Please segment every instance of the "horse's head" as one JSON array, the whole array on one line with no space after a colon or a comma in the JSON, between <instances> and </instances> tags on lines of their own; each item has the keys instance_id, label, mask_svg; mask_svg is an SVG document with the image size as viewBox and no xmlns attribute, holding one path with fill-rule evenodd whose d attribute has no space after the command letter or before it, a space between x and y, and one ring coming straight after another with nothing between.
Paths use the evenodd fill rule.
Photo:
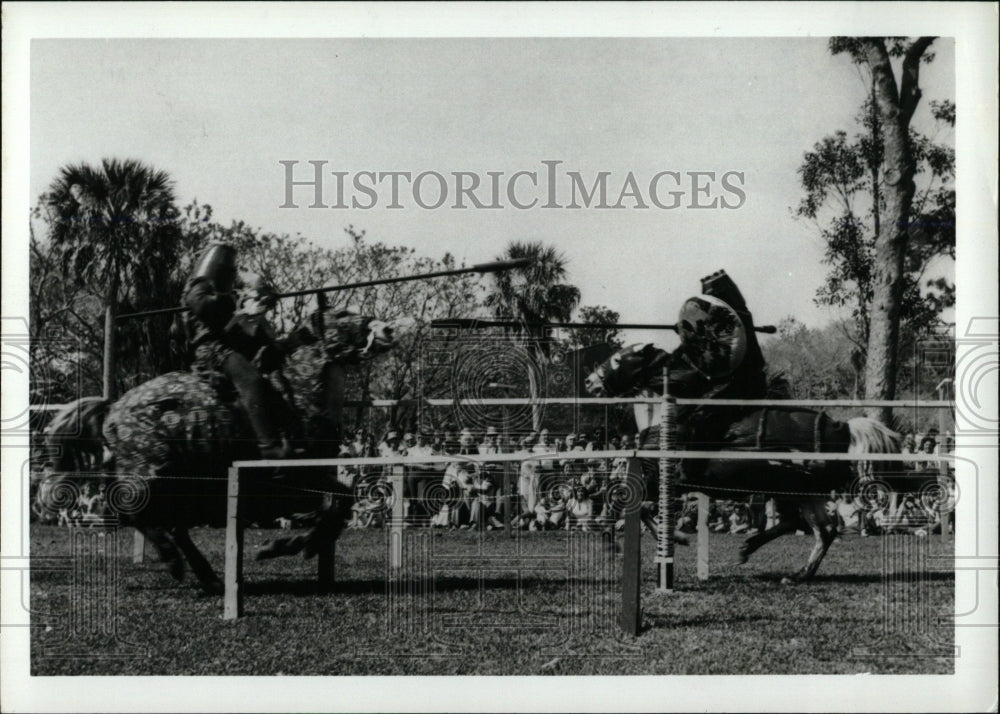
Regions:
<instances>
[{"instance_id":1,"label":"horse's head","mask_svg":"<svg viewBox=\"0 0 1000 714\"><path fill-rule=\"evenodd\" d=\"M388 351L396 345L401 335L405 333L409 325L407 320L384 321L362 316L354 312L346 310L324 312L322 317L323 345L327 356L336 363L353 364L366 360Z\"/></svg>"},{"instance_id":2,"label":"horse's head","mask_svg":"<svg viewBox=\"0 0 1000 714\"><path fill-rule=\"evenodd\" d=\"M367 326L367 342L361 357L369 358L388 351L397 345L399 341L415 327L415 321L411 318L402 318L390 321L371 320Z\"/></svg>"},{"instance_id":3,"label":"horse's head","mask_svg":"<svg viewBox=\"0 0 1000 714\"><path fill-rule=\"evenodd\" d=\"M641 345L635 344L622 349L596 368L585 380L585 387L591 395L600 397L615 396L625 396L656 385L650 383L659 375L658 370L662 368L668 353L650 344Z\"/></svg>"}]
</instances>

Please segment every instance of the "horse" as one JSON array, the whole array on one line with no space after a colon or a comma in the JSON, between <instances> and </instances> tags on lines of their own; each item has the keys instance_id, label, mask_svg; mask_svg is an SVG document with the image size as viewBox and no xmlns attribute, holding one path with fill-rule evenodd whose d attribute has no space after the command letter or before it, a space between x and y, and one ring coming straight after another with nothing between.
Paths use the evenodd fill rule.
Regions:
<instances>
[{"instance_id":1,"label":"horse","mask_svg":"<svg viewBox=\"0 0 1000 714\"><path fill-rule=\"evenodd\" d=\"M857 471L850 461L813 460L807 462L724 459L681 460L677 488L702 492L717 498L730 498L757 493L771 494L782 517L779 524L744 540L737 562L744 564L755 551L777 537L795 531L803 521L814 534L814 545L804 566L785 580L796 583L813 578L838 532L825 507L829 492L849 490L864 502L882 498L880 489L913 488L902 464L877 462ZM901 436L876 420L860 416L844 422L832 419L825 413L807 409L776 406L735 408L736 419L731 423L720 442L698 442L698 434L690 434L686 446L695 450L818 452L862 454L900 452ZM586 378L586 388L593 396L661 396L664 388L659 374L670 355L652 345L632 345L611 356ZM659 449L661 405L635 405L635 416L640 431L639 448L652 450ZM646 494L657 493L659 475L655 461L644 459L642 487Z\"/></svg>"},{"instance_id":2,"label":"horse","mask_svg":"<svg viewBox=\"0 0 1000 714\"><path fill-rule=\"evenodd\" d=\"M174 579L182 580L185 559L206 593L222 593L222 582L190 538L188 529L194 525L225 522L227 470L234 460L259 458L257 441L244 409L224 382L205 379L190 372L170 372L133 388L114 403L93 396L70 403L56 414L45 434L52 477L45 490L56 509L71 491L71 479L108 477L107 502L120 524L134 527L149 539ZM339 452L341 414L345 396L345 367L374 358L395 346L400 326L342 311L322 313L320 342L302 350L313 350L311 365L319 365L313 392L306 401L314 407L303 421L302 458L336 457ZM353 486L339 482L328 468L294 469L285 474L272 469L250 471L243 488L246 519L258 523L273 522L275 517L316 508L320 493L330 496L326 504L311 514L312 527L305 536L279 538L259 553L257 557L272 557L304 551L309 558L324 544L338 537L350 512Z\"/></svg>"}]
</instances>

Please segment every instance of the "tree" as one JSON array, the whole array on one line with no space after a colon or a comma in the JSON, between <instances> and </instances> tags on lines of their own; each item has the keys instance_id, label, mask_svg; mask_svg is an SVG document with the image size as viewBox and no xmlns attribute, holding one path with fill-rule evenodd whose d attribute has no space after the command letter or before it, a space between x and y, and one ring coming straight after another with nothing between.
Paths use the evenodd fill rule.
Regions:
<instances>
[{"instance_id":1,"label":"tree","mask_svg":"<svg viewBox=\"0 0 1000 714\"><path fill-rule=\"evenodd\" d=\"M822 329L811 329L790 316L779 322L777 335L765 342L762 347L769 370L772 375L781 375L788 384L790 393L787 398L802 399L835 399L856 398L858 389L857 376L852 364L853 345L842 338L842 325L832 324Z\"/></svg>"},{"instance_id":2,"label":"tree","mask_svg":"<svg viewBox=\"0 0 1000 714\"><path fill-rule=\"evenodd\" d=\"M473 317L479 308L480 278L469 274L423 281L413 281L329 293L329 309L352 309L364 315L386 321L411 320L410 329L403 331L392 351L374 361L365 363L348 374L348 399L418 399L422 397L449 396L453 393L449 366L445 361L427 358L427 349L439 350L443 346L431 343L445 338L432 332L430 325L434 319ZM302 253L315 263L317 274L315 286L341 284L460 268L452 255L446 253L440 260L417 255L413 248L392 246L369 240L364 232L349 226L345 230L350 240L344 248L314 252L311 247ZM290 360L289 377L300 396L306 393L315 374L320 356L317 348L306 348ZM411 429L417 427L414 409L394 407L386 413L385 422L399 428ZM356 419L360 423L363 417L360 409Z\"/></svg>"},{"instance_id":3,"label":"tree","mask_svg":"<svg viewBox=\"0 0 1000 714\"><path fill-rule=\"evenodd\" d=\"M514 331L522 337L527 347L532 353L537 367L546 364L548 352L547 342L552 332L544 323L567 321L580 301L579 288L564 282L567 274L565 257L554 248L537 242L525 243L514 240L496 260L531 259L527 267L494 274L494 284L486 295L485 304L499 320L519 320L523 325ZM534 368L529 372L533 429L538 430L541 424L541 409L537 402L541 389L541 375Z\"/></svg>"},{"instance_id":4,"label":"tree","mask_svg":"<svg viewBox=\"0 0 1000 714\"><path fill-rule=\"evenodd\" d=\"M99 328L102 312L100 299L88 290L62 278L62 270L58 260L48 243L38 239L33 226L29 225L30 394L31 404L63 403L100 390L102 385L101 356L103 337Z\"/></svg>"},{"instance_id":5,"label":"tree","mask_svg":"<svg viewBox=\"0 0 1000 714\"><path fill-rule=\"evenodd\" d=\"M923 37L912 41L900 38L837 38L830 40L831 54L847 53L864 76L869 94L858 119L862 130L852 139L843 130L827 137L806 153L799 173L806 195L797 209L797 215L815 221L827 246L826 261L832 269L817 296L817 303L851 307L855 329L844 334L855 343L864 363L866 396L871 399L895 399L900 364L901 326L904 344L920 339L936 326L941 309L953 304L955 287L944 280L924 281L924 272L932 259L940 255L954 256L954 150L916 133L909 125L920 99L919 66L934 59L928 49L935 38ZM951 102L931 103L932 114L941 124L954 126L954 106ZM891 409L870 410L871 414L889 422ZM892 63L893 59L902 60L898 87ZM915 179L919 175L922 185L918 192Z\"/></svg>"},{"instance_id":6,"label":"tree","mask_svg":"<svg viewBox=\"0 0 1000 714\"><path fill-rule=\"evenodd\" d=\"M85 163L64 166L42 198L49 242L60 263L62 277L98 295L104 310L103 394L105 398L113 398L115 390L115 318L122 296L147 293L160 283L162 267L176 260L178 246L178 213L174 204L173 183L168 174L134 160L103 159L99 169Z\"/></svg>"},{"instance_id":7,"label":"tree","mask_svg":"<svg viewBox=\"0 0 1000 714\"><path fill-rule=\"evenodd\" d=\"M584 306L579 309L579 321L587 324L604 325L610 327L594 328L579 328L570 330L570 342L573 347L578 348L587 347L598 344L609 344L615 352L623 346L620 329L611 326L616 325L621 317L619 313L605 306Z\"/></svg>"}]
</instances>

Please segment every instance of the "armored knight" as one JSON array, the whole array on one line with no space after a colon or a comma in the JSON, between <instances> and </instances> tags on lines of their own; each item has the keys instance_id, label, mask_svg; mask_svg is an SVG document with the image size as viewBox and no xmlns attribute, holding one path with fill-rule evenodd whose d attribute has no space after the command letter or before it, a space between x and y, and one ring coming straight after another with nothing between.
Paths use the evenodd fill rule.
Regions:
<instances>
[{"instance_id":1,"label":"armored knight","mask_svg":"<svg viewBox=\"0 0 1000 714\"><path fill-rule=\"evenodd\" d=\"M764 359L756 338L752 317L740 292L730 277L722 270L702 279L702 294L685 301L677 323L682 345L671 354L650 344L632 346L616 354L609 363L614 366L589 387L608 393L622 393L635 386L661 392L663 369L667 367L669 395L680 398L758 399L766 397L767 384ZM690 406L684 405L677 408L678 440L687 448L701 450L717 450L723 447L729 426L753 409L721 405Z\"/></svg>"},{"instance_id":2,"label":"armored knight","mask_svg":"<svg viewBox=\"0 0 1000 714\"><path fill-rule=\"evenodd\" d=\"M189 309L184 322L189 354L193 354L192 371L210 380L221 374L235 387L257 437L260 453L265 458L287 458L291 453L288 443L282 439L281 411L273 410L275 391L245 354L254 339L233 338L242 332L239 327L231 328L237 305L232 293L236 277L236 251L231 245L213 242L201 257L185 288L181 303Z\"/></svg>"},{"instance_id":3,"label":"armored knight","mask_svg":"<svg viewBox=\"0 0 1000 714\"><path fill-rule=\"evenodd\" d=\"M682 345L670 355L668 364L669 394L680 398L761 399L766 396L767 386L764 358L756 338L752 317L738 288L726 272L721 270L702 279L702 295L686 300L677 323ZM722 405L681 406L677 408L678 441L687 448L708 451L723 449L730 427L754 408ZM683 467L689 479L698 477L708 462L697 460L686 460Z\"/></svg>"}]
</instances>

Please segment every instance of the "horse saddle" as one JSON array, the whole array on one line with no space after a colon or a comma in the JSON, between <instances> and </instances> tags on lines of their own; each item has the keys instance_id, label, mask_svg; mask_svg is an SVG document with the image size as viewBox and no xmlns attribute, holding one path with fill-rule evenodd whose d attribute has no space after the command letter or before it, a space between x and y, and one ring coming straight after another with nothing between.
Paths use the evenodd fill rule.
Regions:
<instances>
[{"instance_id":1,"label":"horse saddle","mask_svg":"<svg viewBox=\"0 0 1000 714\"><path fill-rule=\"evenodd\" d=\"M752 412L731 425L724 436L726 447L770 451L834 452L846 453L850 444L850 431L847 423L832 419L826 413L803 409L776 407L768 407Z\"/></svg>"}]
</instances>

